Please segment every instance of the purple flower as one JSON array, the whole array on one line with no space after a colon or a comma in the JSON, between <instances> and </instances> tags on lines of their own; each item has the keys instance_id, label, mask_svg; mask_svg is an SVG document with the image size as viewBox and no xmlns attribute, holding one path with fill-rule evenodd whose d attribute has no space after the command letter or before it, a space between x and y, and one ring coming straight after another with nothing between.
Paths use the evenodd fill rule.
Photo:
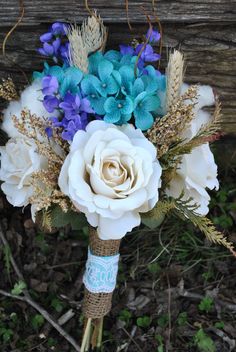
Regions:
<instances>
[{"instance_id":1,"label":"purple flower","mask_svg":"<svg viewBox=\"0 0 236 352\"><path fill-rule=\"evenodd\" d=\"M70 120L66 127L62 133L62 138L66 140L73 140L73 138L75 134L78 130L84 130L88 122L87 114L86 113L82 113L78 118L74 120Z\"/></svg>"},{"instance_id":2,"label":"purple flower","mask_svg":"<svg viewBox=\"0 0 236 352\"><path fill-rule=\"evenodd\" d=\"M60 54L61 56L64 61L68 61L69 53L69 42L67 42L63 45L61 45L60 50Z\"/></svg>"},{"instance_id":3,"label":"purple flower","mask_svg":"<svg viewBox=\"0 0 236 352\"><path fill-rule=\"evenodd\" d=\"M139 44L135 49L136 56L137 55L141 52L140 59L144 62L154 62L160 59L160 55L155 53L151 45L149 44L147 44L144 48L142 52L141 53L142 47L143 49L144 44Z\"/></svg>"},{"instance_id":4,"label":"purple flower","mask_svg":"<svg viewBox=\"0 0 236 352\"><path fill-rule=\"evenodd\" d=\"M150 28L147 33L146 36L147 40L149 37L149 42L151 43L155 43L159 41L161 37L160 33L156 30L154 30Z\"/></svg>"},{"instance_id":5,"label":"purple flower","mask_svg":"<svg viewBox=\"0 0 236 352\"><path fill-rule=\"evenodd\" d=\"M59 49L61 44L61 42L60 38L56 38L52 43L52 44L54 51L54 55L57 56L58 54Z\"/></svg>"},{"instance_id":6,"label":"purple flower","mask_svg":"<svg viewBox=\"0 0 236 352\"><path fill-rule=\"evenodd\" d=\"M48 32L40 36L40 40L42 43L50 41L53 37L53 34L50 32Z\"/></svg>"},{"instance_id":7,"label":"purple flower","mask_svg":"<svg viewBox=\"0 0 236 352\"><path fill-rule=\"evenodd\" d=\"M57 117L53 116L49 118L52 123L52 126L58 128L58 127L62 129L61 137L65 140L72 140L75 134L78 130L85 129L88 123L90 118L88 114L94 114L94 112L90 105L89 100L78 95L72 95L71 93L67 93L65 96L63 101L59 101L55 96L51 95L45 95L43 103L48 112L53 112L57 108L61 108L61 116ZM51 88L51 86L55 87L54 83L51 84L50 76L47 76L45 80L45 86L49 86L49 91ZM46 132L50 138L51 131L49 126ZM92 117L97 118L96 116Z\"/></svg>"},{"instance_id":8,"label":"purple flower","mask_svg":"<svg viewBox=\"0 0 236 352\"><path fill-rule=\"evenodd\" d=\"M120 53L123 55L131 55L131 56L135 55L135 51L133 47L131 46L125 45L121 45L119 46L120 48Z\"/></svg>"},{"instance_id":9,"label":"purple flower","mask_svg":"<svg viewBox=\"0 0 236 352\"><path fill-rule=\"evenodd\" d=\"M51 95L57 92L59 85L57 78L55 76L51 76L49 75L44 77L43 76L42 83L42 91L44 95Z\"/></svg>"},{"instance_id":10,"label":"purple flower","mask_svg":"<svg viewBox=\"0 0 236 352\"><path fill-rule=\"evenodd\" d=\"M59 49L61 44L61 40L58 38L57 38L50 44L44 41L43 48L38 49L38 51L41 55L48 56L55 58L57 57L59 53Z\"/></svg>"},{"instance_id":11,"label":"purple flower","mask_svg":"<svg viewBox=\"0 0 236 352\"><path fill-rule=\"evenodd\" d=\"M41 55L48 56L53 56L54 50L52 45L47 43L46 41L43 45L43 48L39 48L38 51Z\"/></svg>"},{"instance_id":12,"label":"purple flower","mask_svg":"<svg viewBox=\"0 0 236 352\"><path fill-rule=\"evenodd\" d=\"M38 51L41 55L46 56L52 57L54 61L57 62L59 58L66 62L68 61L68 41L62 44L63 37L67 36L66 35L66 28L65 24L59 22L55 22L51 27L49 31L40 36L40 40L43 44L42 48L38 49Z\"/></svg>"},{"instance_id":13,"label":"purple flower","mask_svg":"<svg viewBox=\"0 0 236 352\"><path fill-rule=\"evenodd\" d=\"M46 133L49 138L53 136L53 131L51 127L46 127L45 130Z\"/></svg>"},{"instance_id":14,"label":"purple flower","mask_svg":"<svg viewBox=\"0 0 236 352\"><path fill-rule=\"evenodd\" d=\"M83 98L81 99L78 94L74 96L72 94L68 93L65 96L64 101L60 103L59 107L63 109L65 113L65 117L69 120L75 119L79 117L82 112L89 113L94 113L93 109L91 108L89 100L87 98Z\"/></svg>"},{"instance_id":15,"label":"purple flower","mask_svg":"<svg viewBox=\"0 0 236 352\"><path fill-rule=\"evenodd\" d=\"M52 29L51 30L54 35L66 35L66 30L65 32L66 26L64 23L59 22L55 22L52 26Z\"/></svg>"},{"instance_id":16,"label":"purple flower","mask_svg":"<svg viewBox=\"0 0 236 352\"><path fill-rule=\"evenodd\" d=\"M44 97L43 104L46 110L50 113L52 113L57 107L58 109L59 103L59 99L52 95L47 95Z\"/></svg>"}]
</instances>

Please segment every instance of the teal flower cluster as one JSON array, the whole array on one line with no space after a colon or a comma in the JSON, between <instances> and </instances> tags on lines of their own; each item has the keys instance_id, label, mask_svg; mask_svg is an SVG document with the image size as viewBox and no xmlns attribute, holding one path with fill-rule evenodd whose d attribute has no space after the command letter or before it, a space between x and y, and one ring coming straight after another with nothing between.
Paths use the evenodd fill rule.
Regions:
<instances>
[{"instance_id":1,"label":"teal flower cluster","mask_svg":"<svg viewBox=\"0 0 236 352\"><path fill-rule=\"evenodd\" d=\"M85 129L88 122L94 119L102 119L108 123L121 125L129 122L144 131L152 127L155 117L164 115L166 79L152 64L160 59L160 55L154 51L153 44L160 40L160 32L150 29L146 35L147 43L141 43L135 46L119 44L119 50L110 50L103 53L98 51L88 57L89 62L88 73L84 73L77 67L70 66L67 59L62 66L56 65L50 67L46 62L42 72L35 72L33 78L42 80L43 103L46 110L53 115L49 118L55 126L63 129L63 137L72 138L77 129ZM59 58L55 40L51 46L52 37L65 31L65 25L56 22L50 30L40 38L44 45L40 52L48 57L54 47L56 62ZM69 42L65 42L64 55L68 60L68 53Z\"/></svg>"},{"instance_id":2,"label":"teal flower cluster","mask_svg":"<svg viewBox=\"0 0 236 352\"><path fill-rule=\"evenodd\" d=\"M96 114L103 116L104 121L121 125L129 121L134 117L134 125L142 130L146 130L150 128L154 122L155 114L160 111L161 106L160 102L159 93L165 91L165 77L155 70L153 66L149 65L142 70L135 68L137 57L129 54L123 55L120 52L112 50L103 55L99 52L90 56L89 63L89 74L85 75L81 82L81 89L89 101Z\"/></svg>"},{"instance_id":3,"label":"teal flower cluster","mask_svg":"<svg viewBox=\"0 0 236 352\"><path fill-rule=\"evenodd\" d=\"M71 94L75 95L81 91L79 84L81 81L83 77L83 75L82 71L75 67L69 67L65 65L61 67L62 66L53 65L55 66L49 66L46 62L44 65L44 70L41 72L34 72L33 77L35 79L42 79L46 76L50 76L56 78L59 84L59 88L58 92L59 92L61 98L65 97L66 93L70 92Z\"/></svg>"}]
</instances>

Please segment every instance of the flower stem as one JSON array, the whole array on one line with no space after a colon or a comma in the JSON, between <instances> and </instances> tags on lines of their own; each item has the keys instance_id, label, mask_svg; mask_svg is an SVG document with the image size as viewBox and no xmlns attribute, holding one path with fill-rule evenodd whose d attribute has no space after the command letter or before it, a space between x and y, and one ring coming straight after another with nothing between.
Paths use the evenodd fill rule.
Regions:
<instances>
[{"instance_id":1,"label":"flower stem","mask_svg":"<svg viewBox=\"0 0 236 352\"><path fill-rule=\"evenodd\" d=\"M97 342L97 348L100 349L102 345L102 340L103 328L103 324L104 318L102 318L100 319L99 330Z\"/></svg>"},{"instance_id":2,"label":"flower stem","mask_svg":"<svg viewBox=\"0 0 236 352\"><path fill-rule=\"evenodd\" d=\"M91 328L92 320L90 317L87 321L86 326L83 337L81 348L81 352L85 352L88 344L90 343L90 332Z\"/></svg>"}]
</instances>

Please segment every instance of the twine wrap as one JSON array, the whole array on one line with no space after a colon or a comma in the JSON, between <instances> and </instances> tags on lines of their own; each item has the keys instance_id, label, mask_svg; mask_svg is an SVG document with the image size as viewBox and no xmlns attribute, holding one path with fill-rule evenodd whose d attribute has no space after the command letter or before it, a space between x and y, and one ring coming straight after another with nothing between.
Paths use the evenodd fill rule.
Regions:
<instances>
[{"instance_id":1,"label":"twine wrap","mask_svg":"<svg viewBox=\"0 0 236 352\"><path fill-rule=\"evenodd\" d=\"M95 293L89 292L85 287L85 293L83 307L83 312L86 318L99 319L103 317L108 314L111 308L112 296L113 292L107 293ZM103 240L99 239L97 233L95 229L91 228L90 231L90 248L92 253L97 256L111 256L119 254L120 240Z\"/></svg>"}]
</instances>

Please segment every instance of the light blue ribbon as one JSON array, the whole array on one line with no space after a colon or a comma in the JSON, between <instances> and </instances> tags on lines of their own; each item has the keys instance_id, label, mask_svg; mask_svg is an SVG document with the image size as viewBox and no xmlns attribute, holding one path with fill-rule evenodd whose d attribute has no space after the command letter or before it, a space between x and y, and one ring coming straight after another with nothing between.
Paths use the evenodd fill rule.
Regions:
<instances>
[{"instance_id":1,"label":"light blue ribbon","mask_svg":"<svg viewBox=\"0 0 236 352\"><path fill-rule=\"evenodd\" d=\"M115 288L118 269L119 254L112 256L103 256L105 257L97 256L92 254L90 248L88 250L88 258L86 264L86 269L83 278L83 282L88 291L95 293L108 293L112 292Z\"/></svg>"}]
</instances>

